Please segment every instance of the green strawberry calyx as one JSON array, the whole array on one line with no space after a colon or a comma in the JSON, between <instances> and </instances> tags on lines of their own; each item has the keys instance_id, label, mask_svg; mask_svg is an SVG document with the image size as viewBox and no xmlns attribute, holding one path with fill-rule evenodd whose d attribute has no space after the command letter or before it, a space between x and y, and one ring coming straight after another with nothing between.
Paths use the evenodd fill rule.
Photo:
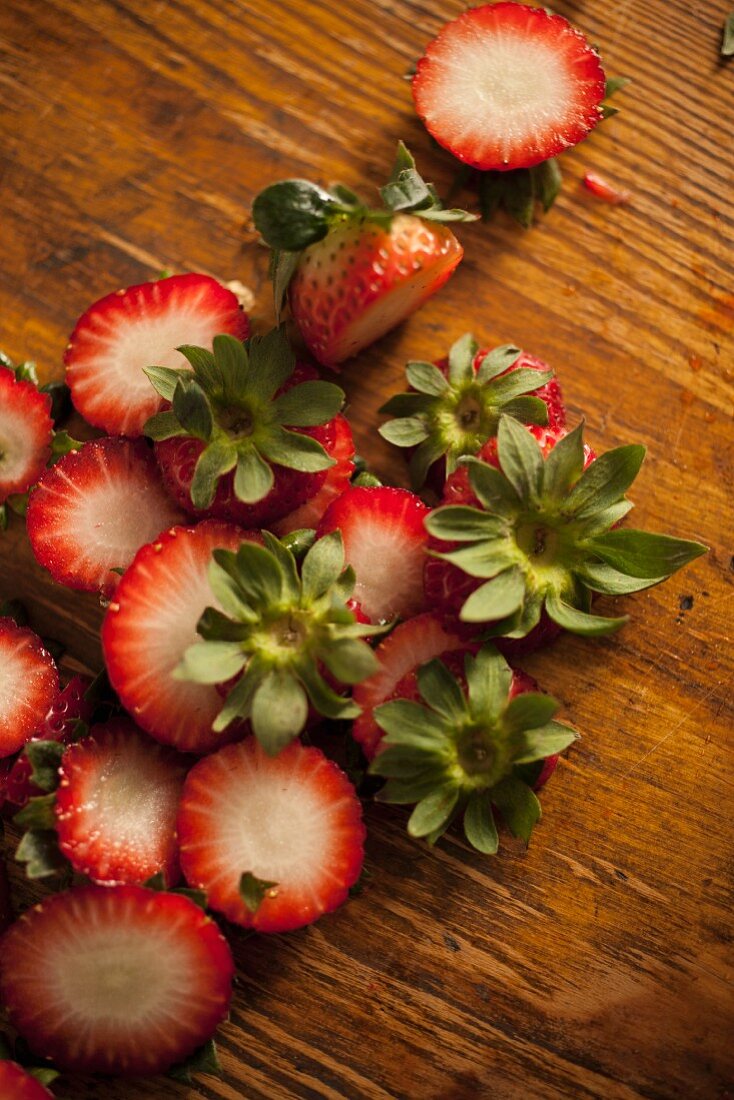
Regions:
<instances>
[{"instance_id":1,"label":"green strawberry calyx","mask_svg":"<svg viewBox=\"0 0 734 1100\"><path fill-rule=\"evenodd\" d=\"M275 755L304 729L310 705L326 718L343 719L358 717L361 708L347 695L338 694L322 675L325 667L332 681L348 687L372 675L380 665L366 639L388 628L359 623L347 604L356 583L353 569L345 564L341 533L336 531L314 542L301 561L300 568L292 551L268 531L262 531L263 545L244 541L237 551L215 550L209 570L210 586L221 608L207 607L197 624L201 640L189 647L174 674L177 678L213 685L236 679L212 728L221 732L235 720L249 719L254 733L268 754Z\"/></svg>"},{"instance_id":2,"label":"green strawberry calyx","mask_svg":"<svg viewBox=\"0 0 734 1100\"><path fill-rule=\"evenodd\" d=\"M624 495L636 477L646 453L641 445L620 446L594 460L584 471L583 424L558 441L545 459L533 435L511 417L501 416L498 432L499 470L474 458L467 459L470 484L482 507L445 506L426 517L426 527L433 537L463 545L446 553L429 552L453 563L467 574L486 581L467 597L459 616L465 622L490 624L491 635L521 638L538 624L543 608L552 620L568 631L591 636L610 633L626 623L628 616L607 618L590 612L592 594L624 595L646 589L662 581L709 549L699 543L636 530L614 528L633 506Z\"/></svg>"},{"instance_id":3,"label":"green strawberry calyx","mask_svg":"<svg viewBox=\"0 0 734 1100\"><path fill-rule=\"evenodd\" d=\"M273 249L271 268L277 313L283 308L287 287L296 270L302 251L325 238L332 228L346 221L366 220L387 226L395 214L415 214L424 219L441 222L474 221L477 217L461 209L444 209L433 185L425 182L416 169L415 160L401 140L398 145L395 164L390 179L380 190L383 206L375 209L365 205L355 193L340 184L327 190L307 180L291 179L280 181L266 187L254 200L252 210L253 222L265 243Z\"/></svg>"},{"instance_id":4,"label":"green strawberry calyx","mask_svg":"<svg viewBox=\"0 0 734 1100\"><path fill-rule=\"evenodd\" d=\"M191 487L191 500L196 509L207 509L211 504L220 478L234 470L234 495L245 504L254 504L267 496L274 484L273 464L308 473L327 469L335 464L319 441L292 429L313 427L328 422L340 411L346 397L342 388L322 380L307 380L277 395L296 369L296 360L282 326L261 337L254 336L243 343L227 333L214 337L212 350L186 345L177 348L190 363L192 370L151 366L144 370L159 395L172 405L170 409L153 415L145 424L144 433L156 441L182 436L200 439L205 445L197 461Z\"/></svg>"},{"instance_id":5,"label":"green strawberry calyx","mask_svg":"<svg viewBox=\"0 0 734 1100\"><path fill-rule=\"evenodd\" d=\"M527 692L510 699L513 671L492 645L485 645L476 656L465 656L466 691L439 658L418 668L417 679L422 703L399 699L377 706L373 715L385 734L380 751L370 767L370 773L386 777L388 781L377 797L387 803L416 804L408 823L409 834L435 842L461 813L466 840L482 853L495 854L499 841L492 807L497 807L511 832L528 842L533 828L541 815L540 804L531 786L538 770L528 767L562 751L579 737L572 728L552 720L559 704L547 694Z\"/></svg>"},{"instance_id":6,"label":"green strawberry calyx","mask_svg":"<svg viewBox=\"0 0 734 1100\"><path fill-rule=\"evenodd\" d=\"M476 371L474 365L479 347L472 334L467 333L455 342L449 351L447 376L434 364L427 362L409 362L405 372L412 391L394 396L378 411L396 416L378 429L383 438L400 447L415 447L410 463L411 482L415 491L420 489L432 464L445 455L447 475L453 473L461 456L476 454L487 441L496 435L501 414L512 416L526 423L548 425L548 410L544 400L529 395L553 377L553 372L523 368L507 373L523 352L512 345L500 346L488 352Z\"/></svg>"}]
</instances>

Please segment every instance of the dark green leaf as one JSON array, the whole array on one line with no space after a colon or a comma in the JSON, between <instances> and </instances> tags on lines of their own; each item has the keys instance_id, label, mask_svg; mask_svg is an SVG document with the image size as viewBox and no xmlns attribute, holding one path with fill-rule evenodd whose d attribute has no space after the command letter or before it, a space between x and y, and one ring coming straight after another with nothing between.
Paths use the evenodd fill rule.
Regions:
<instances>
[{"instance_id":1,"label":"dark green leaf","mask_svg":"<svg viewBox=\"0 0 734 1100\"><path fill-rule=\"evenodd\" d=\"M559 441L551 450L544 462L542 487L543 495L557 502L564 501L582 474L585 459L583 441L583 432L584 426L583 422Z\"/></svg>"},{"instance_id":2,"label":"dark green leaf","mask_svg":"<svg viewBox=\"0 0 734 1100\"><path fill-rule=\"evenodd\" d=\"M503 414L510 416L524 423L544 426L548 425L548 407L542 399L526 395L521 395L503 404L502 409Z\"/></svg>"},{"instance_id":3,"label":"dark green leaf","mask_svg":"<svg viewBox=\"0 0 734 1100\"><path fill-rule=\"evenodd\" d=\"M580 523L577 520L577 528L579 532L579 538L585 538L605 532L617 524L631 511L634 506L627 498L616 504L589 516Z\"/></svg>"},{"instance_id":4,"label":"dark green leaf","mask_svg":"<svg viewBox=\"0 0 734 1100\"><path fill-rule=\"evenodd\" d=\"M329 382L318 380L304 382L286 391L275 400L273 410L278 421L283 425L299 427L306 427L324 424L335 417L342 407L345 399L345 392L338 386Z\"/></svg>"},{"instance_id":5,"label":"dark green leaf","mask_svg":"<svg viewBox=\"0 0 734 1100\"><path fill-rule=\"evenodd\" d=\"M541 816L540 804L533 791L515 776L509 775L492 789L492 800L500 811L505 822L513 835L521 838L528 844L534 827Z\"/></svg>"},{"instance_id":6,"label":"dark green leaf","mask_svg":"<svg viewBox=\"0 0 734 1100\"><path fill-rule=\"evenodd\" d=\"M499 841L492 810L491 793L486 791L476 791L470 796L464 816L464 832L469 843L480 852L491 855L497 853Z\"/></svg>"},{"instance_id":7,"label":"dark green leaf","mask_svg":"<svg viewBox=\"0 0 734 1100\"><path fill-rule=\"evenodd\" d=\"M281 250L274 250L271 257L270 274L273 285L273 290L276 322L280 322L282 312L284 308L289 285L300 263L301 253Z\"/></svg>"},{"instance_id":8,"label":"dark green leaf","mask_svg":"<svg viewBox=\"0 0 734 1100\"><path fill-rule=\"evenodd\" d=\"M477 719L493 722L506 706L512 681L512 671L503 656L491 644L485 644L475 657L469 654L465 657L465 671L467 682L471 714Z\"/></svg>"},{"instance_id":9,"label":"dark green leaf","mask_svg":"<svg viewBox=\"0 0 734 1100\"><path fill-rule=\"evenodd\" d=\"M49 793L56 790L59 784L59 768L65 749L65 745L54 740L46 741L39 740L28 742L25 747L25 754L31 765L32 769L30 779L39 789Z\"/></svg>"},{"instance_id":10,"label":"dark green leaf","mask_svg":"<svg viewBox=\"0 0 734 1100\"><path fill-rule=\"evenodd\" d=\"M467 715L467 706L461 687L440 659L434 659L419 667L417 671L417 680L419 691L424 701L437 713L451 723L458 725Z\"/></svg>"},{"instance_id":11,"label":"dark green leaf","mask_svg":"<svg viewBox=\"0 0 734 1100\"><path fill-rule=\"evenodd\" d=\"M573 488L564 506L564 512L575 516L580 519L603 510L617 503L636 478L645 456L645 447L638 445L629 445L616 448L602 455L589 465Z\"/></svg>"},{"instance_id":12,"label":"dark green leaf","mask_svg":"<svg viewBox=\"0 0 734 1100\"><path fill-rule=\"evenodd\" d=\"M460 619L465 622L484 622L502 619L511 615L521 607L525 594L525 580L519 569L513 568L501 573L478 588L467 598L460 612Z\"/></svg>"},{"instance_id":13,"label":"dark green leaf","mask_svg":"<svg viewBox=\"0 0 734 1100\"><path fill-rule=\"evenodd\" d=\"M269 891L278 886L277 882L264 880L256 877L253 873L248 871L241 875L239 886L239 894L249 911L253 915L257 912Z\"/></svg>"},{"instance_id":14,"label":"dark green leaf","mask_svg":"<svg viewBox=\"0 0 734 1100\"><path fill-rule=\"evenodd\" d=\"M498 430L498 457L502 471L522 501L531 502L537 500L542 482L543 468L543 458L539 445L530 432L511 417L501 416Z\"/></svg>"},{"instance_id":15,"label":"dark green leaf","mask_svg":"<svg viewBox=\"0 0 734 1100\"><path fill-rule=\"evenodd\" d=\"M492 541L482 541L445 554L435 555L451 562L470 576L481 578L490 578L517 563L519 551L511 538L498 538Z\"/></svg>"},{"instance_id":16,"label":"dark green leaf","mask_svg":"<svg viewBox=\"0 0 734 1100\"><path fill-rule=\"evenodd\" d=\"M514 518L520 509L520 500L512 485L500 471L479 459L468 457L463 461L469 470L469 480L472 489L488 512L508 518Z\"/></svg>"},{"instance_id":17,"label":"dark green leaf","mask_svg":"<svg viewBox=\"0 0 734 1100\"><path fill-rule=\"evenodd\" d=\"M221 382L224 400L229 403L235 403L238 397L244 391L249 371L249 356L242 342L230 334L221 334L214 337L213 342L213 351L216 367L216 372Z\"/></svg>"},{"instance_id":18,"label":"dark green leaf","mask_svg":"<svg viewBox=\"0 0 734 1100\"><path fill-rule=\"evenodd\" d=\"M167 410L153 415L146 422L143 429L144 434L155 441L163 440L175 437L183 434L183 430L175 414L172 410Z\"/></svg>"},{"instance_id":19,"label":"dark green leaf","mask_svg":"<svg viewBox=\"0 0 734 1100\"><path fill-rule=\"evenodd\" d=\"M539 760L543 760L562 751L580 738L576 731L561 723L550 721L544 725L524 732L521 738L516 740L518 748L514 756L514 762L520 764L530 763Z\"/></svg>"},{"instance_id":20,"label":"dark green leaf","mask_svg":"<svg viewBox=\"0 0 734 1100\"><path fill-rule=\"evenodd\" d=\"M562 175L557 158L550 158L535 166L531 171L534 177L534 190L537 198L546 212L552 207L562 187Z\"/></svg>"},{"instance_id":21,"label":"dark green leaf","mask_svg":"<svg viewBox=\"0 0 734 1100\"><path fill-rule=\"evenodd\" d=\"M192 378L179 378L173 397L173 411L180 424L187 434L206 442L210 440L213 429L213 417L205 393L197 382Z\"/></svg>"},{"instance_id":22,"label":"dark green leaf","mask_svg":"<svg viewBox=\"0 0 734 1100\"><path fill-rule=\"evenodd\" d=\"M634 593L651 587L665 580L665 576L650 578L629 577L606 564L587 562L577 571L585 585L593 591L610 595L622 595Z\"/></svg>"},{"instance_id":23,"label":"dark green leaf","mask_svg":"<svg viewBox=\"0 0 734 1100\"><path fill-rule=\"evenodd\" d=\"M83 442L74 438L65 430L53 432L51 443L51 452L52 464L60 458L71 452L82 448Z\"/></svg>"},{"instance_id":24,"label":"dark green leaf","mask_svg":"<svg viewBox=\"0 0 734 1100\"><path fill-rule=\"evenodd\" d=\"M244 541L238 549L236 557L237 580L246 598L255 604L268 606L277 605L283 597L284 585L284 577L279 562L269 550L254 543Z\"/></svg>"},{"instance_id":25,"label":"dark green leaf","mask_svg":"<svg viewBox=\"0 0 734 1100\"><path fill-rule=\"evenodd\" d=\"M551 619L563 628L571 632L587 636L600 636L616 631L628 621L629 617L609 618L593 615L570 605L554 594L549 594L546 598L545 606L547 613Z\"/></svg>"},{"instance_id":26,"label":"dark green leaf","mask_svg":"<svg viewBox=\"0 0 734 1100\"><path fill-rule=\"evenodd\" d=\"M159 366L150 366L143 369L157 393L167 401L172 402L176 387L181 377L181 371Z\"/></svg>"},{"instance_id":27,"label":"dark green leaf","mask_svg":"<svg viewBox=\"0 0 734 1100\"><path fill-rule=\"evenodd\" d=\"M248 665L245 672L237 681L227 696L223 707L212 724L213 732L224 732L234 720L248 718L251 712L252 700L256 691L266 674L266 669L253 658Z\"/></svg>"},{"instance_id":28,"label":"dark green leaf","mask_svg":"<svg viewBox=\"0 0 734 1100\"><path fill-rule=\"evenodd\" d=\"M451 346L449 353L449 378L452 386L460 386L464 383L471 382L474 378L473 360L478 350L478 346L472 334L467 332Z\"/></svg>"},{"instance_id":29,"label":"dark green leaf","mask_svg":"<svg viewBox=\"0 0 734 1100\"><path fill-rule=\"evenodd\" d=\"M511 344L496 347L488 352L484 357L477 373L477 380L480 385L484 385L509 369L517 360L522 353L520 349Z\"/></svg>"},{"instance_id":30,"label":"dark green leaf","mask_svg":"<svg viewBox=\"0 0 734 1100\"><path fill-rule=\"evenodd\" d=\"M379 705L374 709L373 716L378 726L387 733L390 744L434 745L445 737L444 724L439 717L420 704L411 700L397 699Z\"/></svg>"},{"instance_id":31,"label":"dark green leaf","mask_svg":"<svg viewBox=\"0 0 734 1100\"><path fill-rule=\"evenodd\" d=\"M336 463L317 440L309 436L286 430L278 426L260 445L260 449L271 462L303 472L316 472L330 468Z\"/></svg>"},{"instance_id":32,"label":"dark green leaf","mask_svg":"<svg viewBox=\"0 0 734 1100\"><path fill-rule=\"evenodd\" d=\"M459 788L452 784L445 783L418 802L409 819L407 828L410 835L416 837L424 837L438 829L450 820L459 798Z\"/></svg>"},{"instance_id":33,"label":"dark green leaf","mask_svg":"<svg viewBox=\"0 0 734 1100\"><path fill-rule=\"evenodd\" d=\"M304 559L301 571L304 601L311 602L323 596L337 580L344 567L344 550L341 532L337 530L328 534L315 542Z\"/></svg>"},{"instance_id":34,"label":"dark green leaf","mask_svg":"<svg viewBox=\"0 0 734 1100\"><path fill-rule=\"evenodd\" d=\"M192 644L186 650L180 664L172 671L173 678L203 684L225 683L240 672L248 659L238 642L206 640Z\"/></svg>"},{"instance_id":35,"label":"dark green leaf","mask_svg":"<svg viewBox=\"0 0 734 1100\"><path fill-rule=\"evenodd\" d=\"M504 207L517 223L527 230L532 225L534 213L535 193L534 179L529 169L523 168L504 172L502 199Z\"/></svg>"},{"instance_id":36,"label":"dark green leaf","mask_svg":"<svg viewBox=\"0 0 734 1100\"><path fill-rule=\"evenodd\" d=\"M425 520L425 526L429 533L435 537L447 541L472 542L494 538L504 533L505 525L501 519L471 506L459 505L448 505L429 513Z\"/></svg>"},{"instance_id":37,"label":"dark green leaf","mask_svg":"<svg viewBox=\"0 0 734 1100\"><path fill-rule=\"evenodd\" d=\"M239 621L247 623L257 621L258 616L245 599L232 575L222 568L216 561L211 561L208 570L208 579L214 597L228 615ZM204 637L214 637L218 640L224 640L222 632L209 634L210 625L227 629L216 609L206 609L197 628ZM215 611L214 616L208 616L206 611ZM238 636L226 638L235 641ZM202 630L202 620L204 620L204 630Z\"/></svg>"},{"instance_id":38,"label":"dark green leaf","mask_svg":"<svg viewBox=\"0 0 734 1100\"><path fill-rule=\"evenodd\" d=\"M197 1073L205 1073L219 1076L221 1072L221 1067L218 1058L214 1040L210 1039L184 1061L171 1068L167 1073L168 1077L185 1084L194 1084L193 1075Z\"/></svg>"},{"instance_id":39,"label":"dark green leaf","mask_svg":"<svg viewBox=\"0 0 734 1100\"><path fill-rule=\"evenodd\" d=\"M503 197L505 184L504 179L505 173L497 171L481 171L479 175L479 197L482 220L489 221L500 204Z\"/></svg>"},{"instance_id":40,"label":"dark green leaf","mask_svg":"<svg viewBox=\"0 0 734 1100\"><path fill-rule=\"evenodd\" d=\"M605 94L605 99L610 97L626 86L631 82L631 77L620 76L618 77L608 77L606 81Z\"/></svg>"},{"instance_id":41,"label":"dark green leaf","mask_svg":"<svg viewBox=\"0 0 734 1100\"><path fill-rule=\"evenodd\" d=\"M293 555L296 560L300 561L314 544L316 533L314 529L308 528L304 528L290 532L282 537L281 541L284 547Z\"/></svg>"},{"instance_id":42,"label":"dark green leaf","mask_svg":"<svg viewBox=\"0 0 734 1100\"><path fill-rule=\"evenodd\" d=\"M255 226L267 244L274 249L297 252L326 237L329 226L329 218L340 206L327 192L306 180L292 179L273 184L266 188L255 198L252 209L252 215Z\"/></svg>"},{"instance_id":43,"label":"dark green leaf","mask_svg":"<svg viewBox=\"0 0 734 1100\"><path fill-rule=\"evenodd\" d=\"M414 490L416 491L424 484L429 468L444 455L445 447L441 442L430 437L419 445L411 456L409 466L411 481Z\"/></svg>"},{"instance_id":44,"label":"dark green leaf","mask_svg":"<svg viewBox=\"0 0 734 1100\"><path fill-rule=\"evenodd\" d=\"M432 363L428 362L417 361L408 363L406 369L407 380L413 389L424 395L441 396L449 389L449 382L441 370Z\"/></svg>"},{"instance_id":45,"label":"dark green leaf","mask_svg":"<svg viewBox=\"0 0 734 1100\"><path fill-rule=\"evenodd\" d=\"M418 445L428 437L429 431L424 421L417 418L402 418L389 421L382 425L378 429L380 435L389 442L400 447L410 447Z\"/></svg>"},{"instance_id":46,"label":"dark green leaf","mask_svg":"<svg viewBox=\"0 0 734 1100\"><path fill-rule=\"evenodd\" d=\"M254 504L264 499L272 489L275 481L274 473L270 465L261 456L255 447L251 447L246 450L240 451L237 457L234 481L234 490L236 498L246 504Z\"/></svg>"},{"instance_id":47,"label":"dark green leaf","mask_svg":"<svg viewBox=\"0 0 734 1100\"><path fill-rule=\"evenodd\" d=\"M298 532L293 532L282 541L266 530L262 530L262 537L266 547L276 559L281 569L285 583L285 594L296 604L300 598L301 588L296 559L290 548L289 538L293 543L293 535L312 536L304 548L304 553L313 543L314 530L302 530Z\"/></svg>"},{"instance_id":48,"label":"dark green leaf","mask_svg":"<svg viewBox=\"0 0 734 1100\"><path fill-rule=\"evenodd\" d=\"M398 417L416 417L426 413L437 403L436 399L421 393L409 392L394 395L377 411L382 414L387 414Z\"/></svg>"},{"instance_id":49,"label":"dark green leaf","mask_svg":"<svg viewBox=\"0 0 734 1100\"><path fill-rule=\"evenodd\" d=\"M624 574L642 578L667 577L709 550L697 542L674 538L670 536L629 529L616 529L589 539L586 545L605 562Z\"/></svg>"},{"instance_id":50,"label":"dark green leaf","mask_svg":"<svg viewBox=\"0 0 734 1100\"><path fill-rule=\"evenodd\" d=\"M362 709L349 697L340 696L329 687L313 664L304 662L298 670L311 702L315 709L325 717L335 719L349 719L358 717Z\"/></svg>"},{"instance_id":51,"label":"dark green leaf","mask_svg":"<svg viewBox=\"0 0 734 1100\"><path fill-rule=\"evenodd\" d=\"M213 352L207 349L194 345L178 345L177 350L181 353L191 366L197 379L201 379L209 381L216 379L218 375Z\"/></svg>"},{"instance_id":52,"label":"dark green leaf","mask_svg":"<svg viewBox=\"0 0 734 1100\"><path fill-rule=\"evenodd\" d=\"M205 447L197 460L191 485L191 499L195 508L202 510L208 508L212 503L220 478L233 469L237 461L237 451L230 442L217 440ZM156 435L152 438L162 438Z\"/></svg>"},{"instance_id":53,"label":"dark green leaf","mask_svg":"<svg viewBox=\"0 0 734 1100\"><path fill-rule=\"evenodd\" d=\"M275 756L303 730L308 713L308 704L305 691L293 674L285 669L277 669L264 678L254 695L251 710L253 732L269 756Z\"/></svg>"},{"instance_id":54,"label":"dark green leaf","mask_svg":"<svg viewBox=\"0 0 734 1100\"><path fill-rule=\"evenodd\" d=\"M54 810L57 795L53 792L48 794L31 798L27 803L13 818L14 824L23 829L38 830L51 830L55 828L56 818Z\"/></svg>"},{"instance_id":55,"label":"dark green leaf","mask_svg":"<svg viewBox=\"0 0 734 1100\"><path fill-rule=\"evenodd\" d=\"M379 671L381 666L371 647L366 642L353 638L343 638L332 643L321 652L321 657L331 673L341 682L345 684L357 684Z\"/></svg>"},{"instance_id":56,"label":"dark green leaf","mask_svg":"<svg viewBox=\"0 0 734 1100\"><path fill-rule=\"evenodd\" d=\"M426 743L418 745L410 744L390 745L380 751L370 768L370 774L399 779L413 779L420 778L435 767L437 763L435 744L426 739Z\"/></svg>"},{"instance_id":57,"label":"dark green leaf","mask_svg":"<svg viewBox=\"0 0 734 1100\"><path fill-rule=\"evenodd\" d=\"M66 871L69 865L59 849L57 835L54 829L32 829L24 834L17 849L15 859L26 864L26 876L31 879L41 878L61 872Z\"/></svg>"},{"instance_id":58,"label":"dark green leaf","mask_svg":"<svg viewBox=\"0 0 734 1100\"><path fill-rule=\"evenodd\" d=\"M494 380L491 384L491 392L493 400L498 403L509 401L515 398L528 393L544 385L553 378L553 371L538 371L531 368L519 368Z\"/></svg>"},{"instance_id":59,"label":"dark green leaf","mask_svg":"<svg viewBox=\"0 0 734 1100\"><path fill-rule=\"evenodd\" d=\"M296 366L295 355L287 338L285 326L281 324L264 335L252 337L247 343L249 358L249 366L247 386L248 394L263 402L269 402L291 376Z\"/></svg>"},{"instance_id":60,"label":"dark green leaf","mask_svg":"<svg viewBox=\"0 0 734 1100\"><path fill-rule=\"evenodd\" d=\"M557 701L549 695L542 693L526 692L518 695L510 701L505 710L502 721L503 727L509 732L513 734L547 725L560 706Z\"/></svg>"}]
</instances>

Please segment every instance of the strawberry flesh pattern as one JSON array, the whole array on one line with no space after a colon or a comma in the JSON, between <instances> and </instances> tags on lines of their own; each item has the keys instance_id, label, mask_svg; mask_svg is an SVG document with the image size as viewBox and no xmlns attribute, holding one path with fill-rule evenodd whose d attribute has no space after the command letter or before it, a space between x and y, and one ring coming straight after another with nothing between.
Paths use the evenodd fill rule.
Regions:
<instances>
[{"instance_id":1,"label":"strawberry flesh pattern","mask_svg":"<svg viewBox=\"0 0 734 1100\"><path fill-rule=\"evenodd\" d=\"M57 670L52 657L45 649L40 639L30 629L19 627L11 618L0 618L0 757L9 756L16 752L37 733L56 697L59 685Z\"/></svg>"},{"instance_id":2,"label":"strawberry flesh pattern","mask_svg":"<svg viewBox=\"0 0 734 1100\"><path fill-rule=\"evenodd\" d=\"M47 395L41 393L31 382L16 378L12 371L0 366L0 506L10 495L25 493L42 473L51 454L51 442L53 423L50 415L51 401Z\"/></svg>"}]
</instances>

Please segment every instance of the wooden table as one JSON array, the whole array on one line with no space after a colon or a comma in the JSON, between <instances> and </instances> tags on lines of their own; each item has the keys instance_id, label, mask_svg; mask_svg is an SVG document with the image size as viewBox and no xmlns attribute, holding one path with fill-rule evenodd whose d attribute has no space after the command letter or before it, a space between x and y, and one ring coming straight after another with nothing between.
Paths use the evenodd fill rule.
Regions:
<instances>
[{"instance_id":1,"label":"wooden table","mask_svg":"<svg viewBox=\"0 0 734 1100\"><path fill-rule=\"evenodd\" d=\"M557 1L556 10L576 20L602 49L609 72L635 78L618 102L624 111L563 160L565 188L554 210L527 234L506 219L459 228L467 257L451 283L414 318L350 365L343 375L360 450L384 476L404 481L402 463L376 433L376 408L400 383L405 359L436 357L467 328L491 344L513 340L558 368L574 423L583 412L598 449L642 439L650 452L635 494L639 524L708 542L712 551L662 587L620 602L634 620L620 635L596 643L568 637L527 663L583 734L543 795L544 818L527 853L506 839L498 859L483 858L452 836L432 851L406 838L403 812L370 806L366 889L341 912L289 937L231 937L240 969L232 1019L220 1032L224 1080L203 1077L190 1089L167 1083L58 1084L59 1097L334 1098L720 1098L734 1095L734 1018L730 941L732 660L730 619L734 611L732 280L732 66L719 61L720 28L732 0ZM374 195L401 135L444 192L451 172L413 115L405 72L443 21L461 10L459 0L230 0L5 0L0 7L2 167L0 345L15 358L36 358L45 376L57 376L67 335L83 308L110 289L149 278L162 269L201 270L242 281L254 291L258 328L271 319L266 255L246 223L252 197L262 185L287 175L336 180ZM32 562L20 522L0 541L0 592L27 600L35 627L68 646L67 668L99 667L99 606L56 587ZM611 208L584 192L580 179L591 168L633 192L630 204ZM19 899L37 897L15 875Z\"/></svg>"}]
</instances>

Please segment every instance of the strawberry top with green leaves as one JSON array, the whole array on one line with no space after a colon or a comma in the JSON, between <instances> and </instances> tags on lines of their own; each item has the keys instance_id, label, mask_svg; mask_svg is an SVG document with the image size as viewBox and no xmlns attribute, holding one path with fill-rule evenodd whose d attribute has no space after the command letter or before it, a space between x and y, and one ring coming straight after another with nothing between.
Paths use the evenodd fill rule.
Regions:
<instances>
[{"instance_id":1,"label":"strawberry top with green leaves","mask_svg":"<svg viewBox=\"0 0 734 1100\"><path fill-rule=\"evenodd\" d=\"M272 267L277 312L288 297L293 317L309 350L321 364L334 368L395 327L445 283L463 256L462 247L444 223L475 219L461 210L444 210L432 185L425 183L416 170L413 158L401 141L391 180L379 191L384 205L376 210L365 205L349 190L339 185L328 191L306 180L294 179L272 184L254 199L253 220L266 243L274 250Z\"/></svg>"},{"instance_id":2,"label":"strawberry top with green leaves","mask_svg":"<svg viewBox=\"0 0 734 1100\"><path fill-rule=\"evenodd\" d=\"M584 139L603 117L602 105L606 92L604 73L598 55L583 34L562 17L524 4L503 2L473 7L445 25L420 58L411 87L416 109L433 138L463 162L481 170L508 170L530 167L555 156Z\"/></svg>"},{"instance_id":3,"label":"strawberry top with green leaves","mask_svg":"<svg viewBox=\"0 0 734 1100\"><path fill-rule=\"evenodd\" d=\"M446 475L454 474L459 458L465 455L475 455L489 439L496 435L500 414L512 416L525 423L556 428L565 425L565 412L558 384L545 364L509 344L490 350L480 350L472 335L467 333L453 344L446 363L410 362L405 372L412 391L392 397L379 411L397 417L380 427L380 435L397 446L415 448L410 461L411 479L415 490L420 488L433 464L445 457Z\"/></svg>"},{"instance_id":4,"label":"strawberry top with green leaves","mask_svg":"<svg viewBox=\"0 0 734 1100\"><path fill-rule=\"evenodd\" d=\"M380 631L380 627L359 623L347 604L355 585L354 570L344 565L344 549L339 531L317 540L304 557L299 571L294 554L272 535L263 530L264 546L243 543L236 552L217 549L208 573L212 591L223 611L207 608L197 626L202 639L187 650L176 676L202 684L220 684L237 677L212 728L221 731L237 719L249 719L254 733L267 752L274 755L304 729L310 703L316 711L328 718L353 718L360 712L351 699L335 692L322 675L324 665L333 680L342 685L356 684L377 670L377 659L364 638Z\"/></svg>"},{"instance_id":5,"label":"strawberry top with green leaves","mask_svg":"<svg viewBox=\"0 0 734 1100\"><path fill-rule=\"evenodd\" d=\"M15 371L0 364L0 506L4 503L10 495L25 493L40 477L51 455L51 446L53 423L51 416L51 400L48 395L40 392L32 382L16 375Z\"/></svg>"},{"instance_id":6,"label":"strawberry top with green leaves","mask_svg":"<svg viewBox=\"0 0 734 1100\"><path fill-rule=\"evenodd\" d=\"M527 842L540 814L540 805L521 768L559 753L578 738L575 730L552 720L559 704L550 696L532 691L513 695L513 670L491 645L464 657L465 690L439 658L422 665L416 673L421 702L399 698L375 708L374 717L385 733L380 751L369 770L389 780L378 796L384 802L416 805L407 825L410 833L434 843L460 814L464 814L464 831L468 841L478 850L493 855L499 846L492 806L498 809L511 832Z\"/></svg>"},{"instance_id":7,"label":"strawberry top with green leaves","mask_svg":"<svg viewBox=\"0 0 734 1100\"><path fill-rule=\"evenodd\" d=\"M530 432L511 417L501 417L497 441L499 470L476 459L469 460L469 481L480 506L458 505L439 508L425 522L433 538L464 544L444 554L436 553L481 582L465 601L458 617L467 623L491 623L493 635L521 639L536 627L544 611L558 626L579 634L601 635L618 629L628 617L608 618L589 612L594 592L619 596L652 587L706 551L700 543L616 526L633 506L624 495L639 471L646 450L640 445L621 446L599 457L584 470L583 425L558 440L546 456Z\"/></svg>"},{"instance_id":8,"label":"strawberry top with green leaves","mask_svg":"<svg viewBox=\"0 0 734 1100\"><path fill-rule=\"evenodd\" d=\"M243 344L229 335L214 337L213 350L184 346L179 349L191 365L192 371L177 371L162 366L145 369L156 390L171 406L148 420L145 433L157 441L156 453L167 483L181 504L197 514L226 518L253 526L274 521L317 492L334 461L316 435L319 426L327 426L340 411L345 394L337 385L319 379L297 363L281 326L263 337L254 337ZM189 472L180 469L178 443L193 440L196 451L185 454ZM331 441L331 434L322 432L322 440Z\"/></svg>"}]
</instances>

